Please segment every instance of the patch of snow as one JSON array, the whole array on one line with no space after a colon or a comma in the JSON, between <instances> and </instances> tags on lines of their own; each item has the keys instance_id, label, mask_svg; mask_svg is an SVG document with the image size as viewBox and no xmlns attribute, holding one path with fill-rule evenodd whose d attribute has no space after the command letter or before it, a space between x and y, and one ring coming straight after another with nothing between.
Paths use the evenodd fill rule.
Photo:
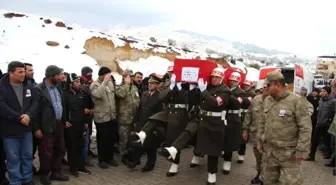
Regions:
<instances>
[{"instance_id":1,"label":"patch of snow","mask_svg":"<svg viewBox=\"0 0 336 185\"><path fill-rule=\"evenodd\" d=\"M141 71L143 73L144 77L148 76L152 73L162 74L162 75L166 73L168 66L173 64L172 62L167 59L155 56L148 57L150 58L144 59L142 58L137 61L127 61L129 60L123 61L118 61L119 66L124 70L126 69L130 69L134 71L133 72Z\"/></svg>"}]
</instances>

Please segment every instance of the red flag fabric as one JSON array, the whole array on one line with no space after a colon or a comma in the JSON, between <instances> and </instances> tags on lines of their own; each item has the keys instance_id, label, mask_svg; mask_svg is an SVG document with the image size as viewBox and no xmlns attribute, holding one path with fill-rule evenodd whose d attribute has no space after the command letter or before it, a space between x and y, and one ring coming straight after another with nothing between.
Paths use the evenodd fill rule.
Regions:
<instances>
[{"instance_id":1,"label":"red flag fabric","mask_svg":"<svg viewBox=\"0 0 336 185\"><path fill-rule=\"evenodd\" d=\"M303 68L299 65L295 64L295 74L296 76L301 78L304 79L304 75Z\"/></svg>"},{"instance_id":2,"label":"red flag fabric","mask_svg":"<svg viewBox=\"0 0 336 185\"><path fill-rule=\"evenodd\" d=\"M259 78L261 80L263 80L267 78L267 74L273 71L280 69L281 68L275 67L271 67L269 68L264 68L260 69L260 73Z\"/></svg>"},{"instance_id":3,"label":"red flag fabric","mask_svg":"<svg viewBox=\"0 0 336 185\"><path fill-rule=\"evenodd\" d=\"M210 75L213 69L217 67L217 63L214 62L209 60L188 59L175 59L174 62L174 73L176 76L176 81L179 82L184 82L197 83L199 78L203 78L206 82L210 83Z\"/></svg>"}]
</instances>

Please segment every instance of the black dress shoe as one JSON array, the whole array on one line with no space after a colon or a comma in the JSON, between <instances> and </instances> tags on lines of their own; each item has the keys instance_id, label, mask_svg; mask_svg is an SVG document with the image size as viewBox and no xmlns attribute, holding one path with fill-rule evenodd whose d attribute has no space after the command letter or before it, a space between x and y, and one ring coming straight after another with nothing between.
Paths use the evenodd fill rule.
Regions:
<instances>
[{"instance_id":1,"label":"black dress shoe","mask_svg":"<svg viewBox=\"0 0 336 185\"><path fill-rule=\"evenodd\" d=\"M256 176L256 177L251 180L251 184L260 184L263 182L259 179L259 175Z\"/></svg>"},{"instance_id":2,"label":"black dress shoe","mask_svg":"<svg viewBox=\"0 0 336 185\"><path fill-rule=\"evenodd\" d=\"M210 183L210 182L205 183L208 185L216 185L216 183L214 182Z\"/></svg>"},{"instance_id":3,"label":"black dress shoe","mask_svg":"<svg viewBox=\"0 0 336 185\"><path fill-rule=\"evenodd\" d=\"M45 175L41 175L43 176L40 176L40 181L42 185L50 185L51 184L50 177Z\"/></svg>"},{"instance_id":4,"label":"black dress shoe","mask_svg":"<svg viewBox=\"0 0 336 185\"><path fill-rule=\"evenodd\" d=\"M227 175L231 172L227 170L223 170L222 173L225 175Z\"/></svg>"},{"instance_id":5,"label":"black dress shoe","mask_svg":"<svg viewBox=\"0 0 336 185\"><path fill-rule=\"evenodd\" d=\"M151 167L146 165L146 166L141 169L142 172L149 172L153 170L154 168L155 167Z\"/></svg>"},{"instance_id":6,"label":"black dress shoe","mask_svg":"<svg viewBox=\"0 0 336 185\"><path fill-rule=\"evenodd\" d=\"M190 168L194 168L199 166L199 164L191 163L190 164Z\"/></svg>"},{"instance_id":7,"label":"black dress shoe","mask_svg":"<svg viewBox=\"0 0 336 185\"><path fill-rule=\"evenodd\" d=\"M56 174L52 174L50 178L51 180L60 181L69 181L69 176L65 175L62 173L58 173Z\"/></svg>"},{"instance_id":8,"label":"black dress shoe","mask_svg":"<svg viewBox=\"0 0 336 185\"><path fill-rule=\"evenodd\" d=\"M328 163L324 165L327 167L335 167L335 163Z\"/></svg>"},{"instance_id":9,"label":"black dress shoe","mask_svg":"<svg viewBox=\"0 0 336 185\"><path fill-rule=\"evenodd\" d=\"M168 177L172 177L177 175L179 173L177 172L167 172L166 175Z\"/></svg>"}]
</instances>

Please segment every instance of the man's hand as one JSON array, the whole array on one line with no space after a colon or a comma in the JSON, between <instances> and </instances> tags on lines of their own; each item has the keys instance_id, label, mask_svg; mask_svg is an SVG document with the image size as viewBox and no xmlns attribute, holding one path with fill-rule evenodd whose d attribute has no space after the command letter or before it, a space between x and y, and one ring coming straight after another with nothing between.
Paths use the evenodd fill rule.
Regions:
<instances>
[{"instance_id":1,"label":"man's hand","mask_svg":"<svg viewBox=\"0 0 336 185\"><path fill-rule=\"evenodd\" d=\"M127 75L124 80L124 81L126 84L130 84L132 80L130 75Z\"/></svg>"},{"instance_id":2,"label":"man's hand","mask_svg":"<svg viewBox=\"0 0 336 185\"><path fill-rule=\"evenodd\" d=\"M24 113L21 117L21 123L26 126L28 126L30 121L30 119L29 115L25 114Z\"/></svg>"},{"instance_id":3,"label":"man's hand","mask_svg":"<svg viewBox=\"0 0 336 185\"><path fill-rule=\"evenodd\" d=\"M262 150L262 146L259 142L257 145L257 149L259 152L260 153L264 152Z\"/></svg>"},{"instance_id":4,"label":"man's hand","mask_svg":"<svg viewBox=\"0 0 336 185\"><path fill-rule=\"evenodd\" d=\"M243 138L246 142L248 139L248 131L243 131Z\"/></svg>"},{"instance_id":5,"label":"man's hand","mask_svg":"<svg viewBox=\"0 0 336 185\"><path fill-rule=\"evenodd\" d=\"M85 114L90 114L90 110L86 108L84 110Z\"/></svg>"},{"instance_id":6,"label":"man's hand","mask_svg":"<svg viewBox=\"0 0 336 185\"><path fill-rule=\"evenodd\" d=\"M111 78L111 74L109 73L104 76L104 81L109 81Z\"/></svg>"},{"instance_id":7,"label":"man's hand","mask_svg":"<svg viewBox=\"0 0 336 185\"><path fill-rule=\"evenodd\" d=\"M70 128L72 126L71 123L67 122L65 124L65 128Z\"/></svg>"},{"instance_id":8,"label":"man's hand","mask_svg":"<svg viewBox=\"0 0 336 185\"><path fill-rule=\"evenodd\" d=\"M84 127L86 129L88 129L88 124L85 124Z\"/></svg>"},{"instance_id":9,"label":"man's hand","mask_svg":"<svg viewBox=\"0 0 336 185\"><path fill-rule=\"evenodd\" d=\"M299 161L305 160L305 158L301 152L296 152L296 160Z\"/></svg>"},{"instance_id":10,"label":"man's hand","mask_svg":"<svg viewBox=\"0 0 336 185\"><path fill-rule=\"evenodd\" d=\"M40 131L42 130L37 130L35 133L35 137L38 139L42 138L43 136L42 132Z\"/></svg>"}]
</instances>

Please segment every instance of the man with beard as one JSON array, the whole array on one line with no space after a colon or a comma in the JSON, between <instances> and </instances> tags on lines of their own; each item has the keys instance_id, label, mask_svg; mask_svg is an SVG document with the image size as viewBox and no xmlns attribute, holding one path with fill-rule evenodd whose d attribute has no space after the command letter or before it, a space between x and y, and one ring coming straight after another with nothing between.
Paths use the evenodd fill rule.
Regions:
<instances>
[{"instance_id":1,"label":"man with beard","mask_svg":"<svg viewBox=\"0 0 336 185\"><path fill-rule=\"evenodd\" d=\"M255 96L255 94L251 87L253 86L253 82L246 79L241 85L243 91L244 89L245 93L245 95L243 98L242 107L242 111L241 118L243 124L245 117L245 116L248 111L248 109L250 106L252 100ZM238 151L238 158L237 162L238 164L242 164L244 161L244 157L246 152L246 148L247 140L246 140L243 138L242 138L239 150Z\"/></svg>"},{"instance_id":2,"label":"man with beard","mask_svg":"<svg viewBox=\"0 0 336 185\"><path fill-rule=\"evenodd\" d=\"M251 180L251 184L262 184L262 182L259 177L261 173L261 152L260 154L257 148L257 140L256 138L258 121L260 120L263 115L262 108L264 100L269 94L268 91L267 84L264 84L262 92L264 93L254 97L245 116L243 124L243 138L247 141L248 141L253 145L253 149L254 155L256 159L256 164L257 176Z\"/></svg>"},{"instance_id":3,"label":"man with beard","mask_svg":"<svg viewBox=\"0 0 336 185\"><path fill-rule=\"evenodd\" d=\"M225 109L228 103L230 96L230 90L223 84L224 74L225 72L223 68L215 68L211 74L211 84L208 85L202 78L198 80L198 86L200 90L200 110L200 122L199 127L197 133L195 153L200 154L207 155L207 165L208 176L207 185L216 185L216 174L218 170L218 158L221 154L224 142L225 128L227 118Z\"/></svg>"},{"instance_id":4,"label":"man with beard","mask_svg":"<svg viewBox=\"0 0 336 185\"><path fill-rule=\"evenodd\" d=\"M82 68L81 73L80 82L81 82L84 95L84 102L86 118L85 119L85 123L88 124L88 128L86 130L84 151L83 158L84 156L85 165L89 166L93 166L92 165L87 158L88 154L89 155L96 158L97 156L95 153L90 150L91 138L90 140L92 133L93 111L94 105L91 97L90 86L93 81L92 79L92 75L93 71L90 67L86 66Z\"/></svg>"},{"instance_id":5,"label":"man with beard","mask_svg":"<svg viewBox=\"0 0 336 185\"><path fill-rule=\"evenodd\" d=\"M63 174L61 169L62 161L65 155L64 127L68 128L70 126L65 121L65 107L64 100L62 95L62 91L58 85L59 84L62 71L60 68L54 65L51 65L46 68L45 77L42 83L37 86L37 91L39 99L39 109L36 123L34 126L35 136L38 140L38 150L40 162L40 171L39 169L41 175L40 180L43 185L49 185L51 180L68 181L69 177ZM48 176L51 171L51 177Z\"/></svg>"},{"instance_id":6,"label":"man with beard","mask_svg":"<svg viewBox=\"0 0 336 185\"><path fill-rule=\"evenodd\" d=\"M226 132L224 142L224 150L223 148L224 153L222 157L224 158L223 169L223 174L229 174L231 167L232 156L233 152L239 150L240 145L242 140L242 128L241 111L244 95L245 97L245 92L241 89L239 88L239 84L241 80L241 76L238 72L234 72L230 75L229 80L229 84L232 96L228 105L227 106L227 114L229 114L228 121L227 119L228 124L226 128Z\"/></svg>"}]
</instances>

